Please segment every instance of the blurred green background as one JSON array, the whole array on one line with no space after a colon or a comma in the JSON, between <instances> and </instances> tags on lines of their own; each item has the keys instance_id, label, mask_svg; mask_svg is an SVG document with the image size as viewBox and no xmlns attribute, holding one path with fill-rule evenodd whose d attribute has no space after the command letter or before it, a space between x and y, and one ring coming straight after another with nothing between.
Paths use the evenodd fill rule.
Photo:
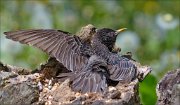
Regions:
<instances>
[{"instance_id":1,"label":"blurred green background","mask_svg":"<svg viewBox=\"0 0 180 105\"><path fill-rule=\"evenodd\" d=\"M116 44L122 48L122 54L130 50L133 54L133 58L140 62L144 65L150 65L153 70L151 74L140 84L140 92L142 103L145 105L154 105L157 99L155 89L157 83L168 70L172 70L180 67L180 27L179 23L180 13L180 1L176 0L155 0L151 1L145 0L121 0L123 1L117 0L106 1L104 0L91 0L87 1L83 0L75 0L73 1L67 0L5 0L0 0L0 32L1 40L0 61L8 64L34 69L41 63L45 62L48 57L45 53L35 48L20 44L7 39L4 37L3 32L8 31L24 29L47 28L59 29L73 33L76 33L81 27L86 25L90 23L99 28L106 27L114 29L124 28L125 27L129 29L122 33L118 36Z\"/></svg>"}]
</instances>

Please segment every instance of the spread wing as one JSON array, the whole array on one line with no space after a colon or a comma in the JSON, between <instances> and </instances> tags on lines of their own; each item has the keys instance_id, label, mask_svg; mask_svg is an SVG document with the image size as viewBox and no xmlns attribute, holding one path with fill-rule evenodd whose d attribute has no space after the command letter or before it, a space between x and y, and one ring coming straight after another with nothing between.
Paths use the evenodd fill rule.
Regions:
<instances>
[{"instance_id":1,"label":"spread wing","mask_svg":"<svg viewBox=\"0 0 180 105\"><path fill-rule=\"evenodd\" d=\"M127 83L132 81L136 76L136 71L137 69L133 63L128 59L124 57L119 56L116 54L115 54L111 56L112 58L110 60L109 65L110 63L109 67L110 79L115 81L119 81L123 83Z\"/></svg>"},{"instance_id":2,"label":"spread wing","mask_svg":"<svg viewBox=\"0 0 180 105\"><path fill-rule=\"evenodd\" d=\"M75 71L81 69L84 64L86 63L87 59L86 57L82 55L81 50L80 52L81 40L76 36L70 35L70 33L59 30L47 29L38 29L36 30L23 30L19 31L5 32L6 37L15 41L17 41L23 44L26 44L34 46L39 48L50 55L50 56L54 57L68 69L72 71Z\"/></svg>"}]
</instances>

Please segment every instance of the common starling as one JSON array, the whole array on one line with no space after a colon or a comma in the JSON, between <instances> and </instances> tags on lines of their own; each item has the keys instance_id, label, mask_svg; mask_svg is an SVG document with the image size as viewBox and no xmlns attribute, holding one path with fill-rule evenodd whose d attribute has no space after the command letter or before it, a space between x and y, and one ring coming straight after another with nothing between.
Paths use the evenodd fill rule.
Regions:
<instances>
[{"instance_id":1,"label":"common starling","mask_svg":"<svg viewBox=\"0 0 180 105\"><path fill-rule=\"evenodd\" d=\"M116 38L117 34L116 31L109 29L105 28L103 29L97 30L92 40L91 47L94 55L90 55L92 56L90 57L88 63L81 71L77 71L77 72L70 76L72 83L72 85L71 86L74 91L79 91L83 93L90 92L99 92L104 93L107 88L107 86L111 84L111 82L117 81L123 83L127 83L131 82L135 78L137 74L135 65L131 62L131 60L125 57L124 57L112 52L110 52L110 49L106 46L112 46L115 41L116 40L112 38Z\"/></svg>"},{"instance_id":2,"label":"common starling","mask_svg":"<svg viewBox=\"0 0 180 105\"><path fill-rule=\"evenodd\" d=\"M68 32L63 31L59 30L47 29L25 30L9 32L5 32L6 37L15 41L19 41L21 43L25 44L32 45L41 49L45 52L49 54L50 56L54 57L61 63L69 70L72 71L73 76L71 76L72 80L72 90L79 91L83 93L88 92L104 92L106 89L108 84L107 83L108 80L118 81L125 82L129 82L135 77L136 73L136 69L133 63L129 59L122 57L117 54L111 52L115 42L117 34L122 30L116 31L106 28L96 30L95 34L91 38L90 43L81 39L77 36L73 35Z\"/></svg>"}]
</instances>

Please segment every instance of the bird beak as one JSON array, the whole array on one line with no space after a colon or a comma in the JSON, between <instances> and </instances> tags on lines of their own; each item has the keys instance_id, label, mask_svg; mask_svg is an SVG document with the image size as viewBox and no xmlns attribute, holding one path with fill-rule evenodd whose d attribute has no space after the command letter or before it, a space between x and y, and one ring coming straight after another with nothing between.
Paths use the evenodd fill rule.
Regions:
<instances>
[{"instance_id":1,"label":"bird beak","mask_svg":"<svg viewBox=\"0 0 180 105\"><path fill-rule=\"evenodd\" d=\"M116 32L116 36L117 35L121 32L127 29L128 28L122 28L117 30L116 30L115 34Z\"/></svg>"}]
</instances>

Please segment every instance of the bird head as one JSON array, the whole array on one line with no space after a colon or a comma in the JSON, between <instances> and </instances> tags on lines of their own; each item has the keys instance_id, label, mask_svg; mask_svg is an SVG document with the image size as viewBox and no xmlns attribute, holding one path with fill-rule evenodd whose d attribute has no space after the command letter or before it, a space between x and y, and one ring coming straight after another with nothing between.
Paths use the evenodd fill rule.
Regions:
<instances>
[{"instance_id":1,"label":"bird head","mask_svg":"<svg viewBox=\"0 0 180 105\"><path fill-rule=\"evenodd\" d=\"M125 30L127 28L123 28L118 30L114 30L107 28L101 28L103 29L98 29L96 34L98 38L99 41L103 44L107 46L110 51L111 51L113 47L116 40L117 35L121 32Z\"/></svg>"},{"instance_id":2,"label":"bird head","mask_svg":"<svg viewBox=\"0 0 180 105\"><path fill-rule=\"evenodd\" d=\"M80 38L88 43L88 41L89 43L91 39L96 32L96 27L91 24L89 24L86 26L81 28L81 29L77 34Z\"/></svg>"}]
</instances>

